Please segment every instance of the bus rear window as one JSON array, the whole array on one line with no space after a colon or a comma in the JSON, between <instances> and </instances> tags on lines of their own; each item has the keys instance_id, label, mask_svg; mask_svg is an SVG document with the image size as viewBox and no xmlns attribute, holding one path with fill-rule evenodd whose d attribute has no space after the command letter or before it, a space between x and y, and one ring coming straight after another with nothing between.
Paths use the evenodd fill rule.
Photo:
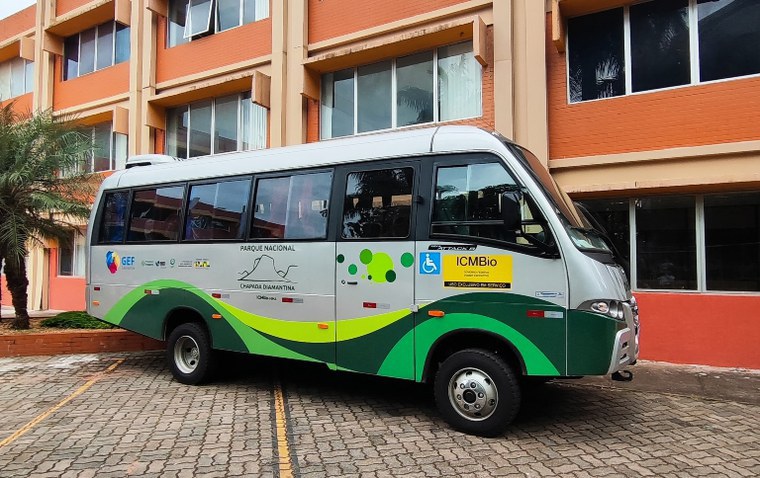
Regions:
<instances>
[{"instance_id":1,"label":"bus rear window","mask_svg":"<svg viewBox=\"0 0 760 478\"><path fill-rule=\"evenodd\" d=\"M129 195L128 191L122 191L105 194L103 205L103 209L100 218L100 223L98 235L98 243L103 244L119 243L123 242L126 223L126 213Z\"/></svg>"}]
</instances>

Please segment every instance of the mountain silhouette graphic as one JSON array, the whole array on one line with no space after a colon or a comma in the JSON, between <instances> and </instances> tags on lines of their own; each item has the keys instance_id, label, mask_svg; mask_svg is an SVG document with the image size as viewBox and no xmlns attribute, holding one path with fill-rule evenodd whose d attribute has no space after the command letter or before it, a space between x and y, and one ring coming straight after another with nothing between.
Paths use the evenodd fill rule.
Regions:
<instances>
[{"instance_id":1,"label":"mountain silhouette graphic","mask_svg":"<svg viewBox=\"0 0 760 478\"><path fill-rule=\"evenodd\" d=\"M283 271L277 269L274 258L265 254L253 260L253 265L251 271L245 270L239 273L242 276L237 280L241 281L260 282L286 282L291 283L294 282L286 277L291 269L297 267L297 265L290 265Z\"/></svg>"}]
</instances>

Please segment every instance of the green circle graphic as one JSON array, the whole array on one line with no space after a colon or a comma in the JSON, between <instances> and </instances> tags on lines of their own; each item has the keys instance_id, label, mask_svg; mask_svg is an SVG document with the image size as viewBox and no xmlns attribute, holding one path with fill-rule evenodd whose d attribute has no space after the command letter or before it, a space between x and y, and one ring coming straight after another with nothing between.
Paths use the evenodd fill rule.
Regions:
<instances>
[{"instance_id":1,"label":"green circle graphic","mask_svg":"<svg viewBox=\"0 0 760 478\"><path fill-rule=\"evenodd\" d=\"M373 254L370 249L365 249L360 252L360 260L363 264L368 265L373 259Z\"/></svg>"},{"instance_id":2,"label":"green circle graphic","mask_svg":"<svg viewBox=\"0 0 760 478\"><path fill-rule=\"evenodd\" d=\"M336 258L337 262L339 263L343 263L345 260L345 256L343 254L339 254Z\"/></svg>"},{"instance_id":3,"label":"green circle graphic","mask_svg":"<svg viewBox=\"0 0 760 478\"><path fill-rule=\"evenodd\" d=\"M407 268L411 267L414 263L414 256L410 253L406 252L401 256L400 261L403 267Z\"/></svg>"},{"instance_id":4,"label":"green circle graphic","mask_svg":"<svg viewBox=\"0 0 760 478\"><path fill-rule=\"evenodd\" d=\"M387 282L391 283L395 281L397 276L396 275L395 271L391 270L390 270L386 272L386 278Z\"/></svg>"},{"instance_id":5,"label":"green circle graphic","mask_svg":"<svg viewBox=\"0 0 760 478\"><path fill-rule=\"evenodd\" d=\"M372 257L371 261L367 266L367 270L370 280L380 283L386 282L387 278L387 273L394 270L394 266L392 258L387 253L375 253ZM394 281L395 279L395 271L394 273Z\"/></svg>"},{"instance_id":6,"label":"green circle graphic","mask_svg":"<svg viewBox=\"0 0 760 478\"><path fill-rule=\"evenodd\" d=\"M352 264L348 266L348 270L349 274L354 275L358 272L358 267L354 264Z\"/></svg>"}]
</instances>

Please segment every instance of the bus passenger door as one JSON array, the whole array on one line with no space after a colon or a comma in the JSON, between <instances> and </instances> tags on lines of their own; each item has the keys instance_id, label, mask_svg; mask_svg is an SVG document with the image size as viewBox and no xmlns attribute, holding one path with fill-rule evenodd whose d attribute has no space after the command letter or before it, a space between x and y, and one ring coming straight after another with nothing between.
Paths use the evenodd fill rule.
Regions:
<instances>
[{"instance_id":1,"label":"bus passenger door","mask_svg":"<svg viewBox=\"0 0 760 478\"><path fill-rule=\"evenodd\" d=\"M343 205L338 218L339 225L336 252L336 362L338 369L409 379L414 379L413 333L414 317L412 310L414 302L414 222L417 167L414 162L392 162L374 166L348 167L338 177Z\"/></svg>"},{"instance_id":2,"label":"bus passenger door","mask_svg":"<svg viewBox=\"0 0 760 478\"><path fill-rule=\"evenodd\" d=\"M416 298L420 310L415 334L417 364L424 364L432 349L441 338L461 330L503 338L510 343L521 356L528 375L556 376L565 372L567 277L564 263L556 251L550 228L530 195L496 157L488 154L475 153L439 158L430 165L430 173L434 194L418 230ZM520 230L508 230L503 216L510 193L520 191L519 202L521 221ZM464 346L481 346L477 340Z\"/></svg>"}]
</instances>

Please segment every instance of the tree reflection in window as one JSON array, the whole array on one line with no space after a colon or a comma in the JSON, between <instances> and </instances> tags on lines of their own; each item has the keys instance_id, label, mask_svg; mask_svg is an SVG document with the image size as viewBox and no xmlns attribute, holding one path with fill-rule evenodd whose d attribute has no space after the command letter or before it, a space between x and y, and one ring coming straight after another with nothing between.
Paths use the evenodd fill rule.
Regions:
<instances>
[{"instance_id":1,"label":"tree reflection in window","mask_svg":"<svg viewBox=\"0 0 760 478\"><path fill-rule=\"evenodd\" d=\"M413 184L413 171L410 167L357 172L348 175L342 225L342 237L350 239L367 238L409 238Z\"/></svg>"}]
</instances>

